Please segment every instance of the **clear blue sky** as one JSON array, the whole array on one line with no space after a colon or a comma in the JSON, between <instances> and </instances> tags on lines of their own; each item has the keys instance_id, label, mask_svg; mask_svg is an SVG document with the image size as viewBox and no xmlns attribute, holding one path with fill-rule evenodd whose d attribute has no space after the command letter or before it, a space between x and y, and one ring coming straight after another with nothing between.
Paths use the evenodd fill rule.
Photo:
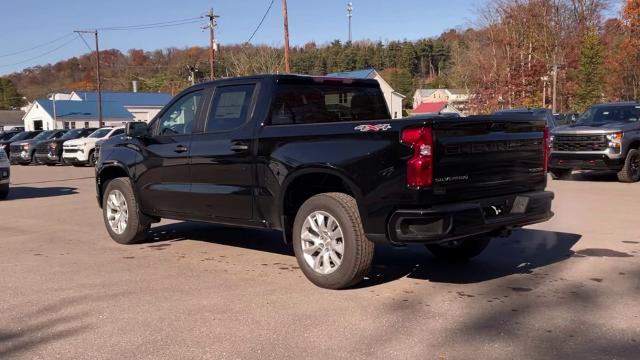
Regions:
<instances>
[{"instance_id":1,"label":"clear blue sky","mask_svg":"<svg viewBox=\"0 0 640 360\"><path fill-rule=\"evenodd\" d=\"M84 1L68 0L48 1L22 0L18 1L3 1L2 7L3 18L0 24L0 75L6 74L39 64L51 63L87 52L89 48L78 39L74 40L72 36L30 51L10 56L5 55L46 43L79 29L145 24L192 18L204 14L210 6L219 14L217 36L221 45L246 42L269 5L270 0L180 0L120 0ZM461 0L439 1L411 0L394 1L390 0L352 0L354 9L353 22L353 39L390 40L414 39L435 36L448 29L466 25L474 18L474 11L486 0ZM288 0L290 39L291 45L300 45L312 40L320 44L336 39L347 40L346 0ZM198 23L174 27L129 31L101 31L100 36L100 49L116 48L125 51L132 48L151 50L168 47L207 46L209 33L201 30ZM282 45L282 0L275 0L273 7L252 42L273 45ZM92 37L87 37L89 44L93 46ZM23 62L34 57L39 58Z\"/></svg>"}]
</instances>

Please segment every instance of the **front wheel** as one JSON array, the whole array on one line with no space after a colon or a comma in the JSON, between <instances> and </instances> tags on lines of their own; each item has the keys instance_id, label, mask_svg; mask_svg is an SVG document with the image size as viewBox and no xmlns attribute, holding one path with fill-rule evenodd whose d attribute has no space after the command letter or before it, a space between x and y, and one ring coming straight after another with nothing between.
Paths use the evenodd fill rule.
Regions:
<instances>
[{"instance_id":1,"label":"front wheel","mask_svg":"<svg viewBox=\"0 0 640 360\"><path fill-rule=\"evenodd\" d=\"M88 161L90 166L95 166L97 161L94 150L91 150L89 154L88 155Z\"/></svg>"},{"instance_id":2,"label":"front wheel","mask_svg":"<svg viewBox=\"0 0 640 360\"><path fill-rule=\"evenodd\" d=\"M427 244L426 247L435 257L451 261L465 261L478 255L488 246L491 238L486 235L481 235L457 240L452 240L444 243L436 244Z\"/></svg>"},{"instance_id":3,"label":"front wheel","mask_svg":"<svg viewBox=\"0 0 640 360\"><path fill-rule=\"evenodd\" d=\"M329 289L340 289L348 287L360 282L369 271L371 266L375 245L366 238L361 222L355 199L345 193L323 193L309 198L300 208L295 219L293 230L293 247L298 264L307 278L317 286Z\"/></svg>"},{"instance_id":4,"label":"front wheel","mask_svg":"<svg viewBox=\"0 0 640 360\"><path fill-rule=\"evenodd\" d=\"M624 165L621 171L617 175L619 182L631 183L636 182L640 180L640 151L636 149L631 149L627 154Z\"/></svg>"},{"instance_id":5,"label":"front wheel","mask_svg":"<svg viewBox=\"0 0 640 360\"><path fill-rule=\"evenodd\" d=\"M112 239L121 244L134 244L143 242L146 238L147 233L151 224L144 222L139 210L133 191L132 185L130 179L126 178L117 178L107 182L102 201L103 207L103 218L108 232Z\"/></svg>"}]
</instances>

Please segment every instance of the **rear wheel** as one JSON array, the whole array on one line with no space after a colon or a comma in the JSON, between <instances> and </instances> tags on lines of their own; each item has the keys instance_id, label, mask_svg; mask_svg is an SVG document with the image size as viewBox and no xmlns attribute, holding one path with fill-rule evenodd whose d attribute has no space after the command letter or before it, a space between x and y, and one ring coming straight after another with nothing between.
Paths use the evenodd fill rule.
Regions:
<instances>
[{"instance_id":1,"label":"rear wheel","mask_svg":"<svg viewBox=\"0 0 640 360\"><path fill-rule=\"evenodd\" d=\"M9 191L9 184L0 184L0 200L5 199L8 197Z\"/></svg>"},{"instance_id":2,"label":"rear wheel","mask_svg":"<svg viewBox=\"0 0 640 360\"><path fill-rule=\"evenodd\" d=\"M551 169L550 172L554 180L565 180L570 178L572 173L572 169Z\"/></svg>"},{"instance_id":3,"label":"rear wheel","mask_svg":"<svg viewBox=\"0 0 640 360\"><path fill-rule=\"evenodd\" d=\"M430 244L426 245L427 248L435 257L451 261L465 261L478 255L488 246L491 238L485 234L463 239L449 241L444 243L436 244Z\"/></svg>"},{"instance_id":4,"label":"rear wheel","mask_svg":"<svg viewBox=\"0 0 640 360\"><path fill-rule=\"evenodd\" d=\"M617 175L620 182L631 183L636 182L640 180L640 151L636 149L631 149L627 154L624 165L621 171Z\"/></svg>"},{"instance_id":5,"label":"rear wheel","mask_svg":"<svg viewBox=\"0 0 640 360\"><path fill-rule=\"evenodd\" d=\"M121 244L134 244L143 242L146 238L147 233L150 227L149 223L145 222L143 217L140 213L133 191L132 185L130 179L126 178L115 178L107 183L103 198L103 218L108 232L112 239Z\"/></svg>"},{"instance_id":6,"label":"rear wheel","mask_svg":"<svg viewBox=\"0 0 640 360\"><path fill-rule=\"evenodd\" d=\"M374 250L374 244L365 237L355 199L345 193L324 193L312 197L305 202L298 211L293 228L293 246L297 261L306 277L317 286L330 289L340 289L348 287L360 282L369 271L371 266Z\"/></svg>"}]
</instances>

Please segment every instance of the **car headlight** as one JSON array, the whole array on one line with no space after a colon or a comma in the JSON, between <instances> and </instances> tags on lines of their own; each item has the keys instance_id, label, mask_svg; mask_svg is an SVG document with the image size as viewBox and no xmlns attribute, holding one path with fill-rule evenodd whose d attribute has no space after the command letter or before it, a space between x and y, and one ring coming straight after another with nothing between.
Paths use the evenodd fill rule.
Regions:
<instances>
[{"instance_id":1,"label":"car headlight","mask_svg":"<svg viewBox=\"0 0 640 360\"><path fill-rule=\"evenodd\" d=\"M29 144L23 144L22 146L22 150L28 150L29 148Z\"/></svg>"},{"instance_id":2,"label":"car headlight","mask_svg":"<svg viewBox=\"0 0 640 360\"><path fill-rule=\"evenodd\" d=\"M617 132L615 133L607 134L606 136L610 143L611 142L617 142L619 143L622 139L624 135L624 133L622 132Z\"/></svg>"},{"instance_id":3,"label":"car headlight","mask_svg":"<svg viewBox=\"0 0 640 360\"><path fill-rule=\"evenodd\" d=\"M48 146L52 149L55 150L58 146L58 144L56 143L52 143Z\"/></svg>"}]
</instances>

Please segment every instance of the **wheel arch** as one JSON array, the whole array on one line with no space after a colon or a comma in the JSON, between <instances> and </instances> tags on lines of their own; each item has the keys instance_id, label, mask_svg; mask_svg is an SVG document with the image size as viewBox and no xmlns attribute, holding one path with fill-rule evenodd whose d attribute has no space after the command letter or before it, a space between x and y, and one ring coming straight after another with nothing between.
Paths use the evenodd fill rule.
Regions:
<instances>
[{"instance_id":1,"label":"wheel arch","mask_svg":"<svg viewBox=\"0 0 640 360\"><path fill-rule=\"evenodd\" d=\"M360 204L360 200L362 196L361 192L352 179L339 169L326 166L314 166L312 167L306 167L289 174L283 183L278 202L278 216L283 233L285 242L291 242L291 231L296 214L302 204L311 197L318 194L328 192L342 192L354 197L357 204ZM361 212L359 206L357 211Z\"/></svg>"},{"instance_id":2,"label":"wheel arch","mask_svg":"<svg viewBox=\"0 0 640 360\"><path fill-rule=\"evenodd\" d=\"M105 185L111 180L121 177L127 177L133 180L130 175L128 169L121 163L116 162L103 166L96 175L96 187L98 198L98 202L100 207L102 207L102 202L104 193ZM134 187L133 192L137 199L137 194Z\"/></svg>"}]
</instances>

